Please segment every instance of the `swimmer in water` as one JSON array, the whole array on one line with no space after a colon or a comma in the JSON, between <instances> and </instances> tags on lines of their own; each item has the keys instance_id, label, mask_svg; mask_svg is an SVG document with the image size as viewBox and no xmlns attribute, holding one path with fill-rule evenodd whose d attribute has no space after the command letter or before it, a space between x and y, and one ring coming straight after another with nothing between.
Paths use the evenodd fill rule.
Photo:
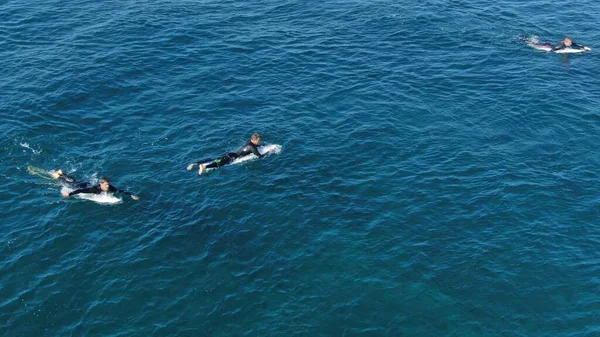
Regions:
<instances>
[{"instance_id":1,"label":"swimmer in water","mask_svg":"<svg viewBox=\"0 0 600 337\"><path fill-rule=\"evenodd\" d=\"M70 193L63 190L62 194L64 197L68 197L74 195L82 193L96 194L107 193L119 193L131 196L133 200L139 200L139 197L129 192L119 189L118 189L111 185L109 179L105 177L102 177L99 184L94 186L93 184L85 182L81 183L76 182L74 178L67 176L63 174L62 170L59 169L51 174L53 178L59 180L66 188L76 189Z\"/></svg>"},{"instance_id":2,"label":"swimmer in water","mask_svg":"<svg viewBox=\"0 0 600 337\"><path fill-rule=\"evenodd\" d=\"M562 41L562 42L552 48L552 51L557 51L569 48L574 49L589 51L591 50L591 48L580 44L574 43L571 38L567 37Z\"/></svg>"},{"instance_id":3,"label":"swimmer in water","mask_svg":"<svg viewBox=\"0 0 600 337\"><path fill-rule=\"evenodd\" d=\"M259 158L265 157L259 152L257 148L260 144L261 140L261 136L257 133L253 133L249 141L243 146L235 152L228 153L218 158L214 159L210 159L192 163L187 166L187 170L191 170L194 166L199 165L199 169L198 174L202 175L206 169L211 168L218 168L231 163L236 159L252 154L253 154ZM209 164L201 164L203 163L210 162Z\"/></svg>"}]
</instances>

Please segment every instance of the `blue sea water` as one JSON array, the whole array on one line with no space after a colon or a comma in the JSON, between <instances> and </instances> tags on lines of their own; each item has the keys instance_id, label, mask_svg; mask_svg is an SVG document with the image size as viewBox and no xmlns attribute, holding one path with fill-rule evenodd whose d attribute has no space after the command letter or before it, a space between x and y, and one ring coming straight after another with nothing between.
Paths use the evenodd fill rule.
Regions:
<instances>
[{"instance_id":1,"label":"blue sea water","mask_svg":"<svg viewBox=\"0 0 600 337\"><path fill-rule=\"evenodd\" d=\"M600 336L600 53L600 4L591 0L574 3L538 1L248 1L7 1L0 1L0 151L0 336ZM142 198L110 206L61 196L57 184L27 172L29 165L49 170L60 168L83 180L108 175L115 186L132 191ZM254 132L261 132L266 143L282 144L282 153L260 160L229 166L200 177L184 168L188 163L236 149ZM533 36L554 43L567 36L594 49L584 55L558 55L532 50L518 39Z\"/></svg>"}]
</instances>

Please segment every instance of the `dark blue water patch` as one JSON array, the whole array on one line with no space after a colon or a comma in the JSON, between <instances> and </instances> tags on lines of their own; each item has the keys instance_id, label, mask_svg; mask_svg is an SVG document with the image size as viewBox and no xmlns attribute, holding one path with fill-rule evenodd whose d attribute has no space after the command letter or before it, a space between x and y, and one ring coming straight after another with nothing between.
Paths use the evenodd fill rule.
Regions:
<instances>
[{"instance_id":1,"label":"dark blue water patch","mask_svg":"<svg viewBox=\"0 0 600 337\"><path fill-rule=\"evenodd\" d=\"M33 7L15 2L0 3L0 65L5 75L0 86L0 114L3 118L0 165L2 177L0 231L0 327L6 336L105 335L305 335L316 336L479 335L593 335L597 330L597 267L598 172L597 43L597 6L589 2L570 8L541 2L517 3L426 2L418 4L379 2L271 3L202 2L101 4L85 1L67 6L48 0ZM85 200L61 198L57 183L28 173L28 165L50 170L60 168L84 181L108 175L114 185L141 195L138 203L125 195L118 205L101 205ZM236 150L254 132L261 132L264 142L283 145L280 154L207 173L201 177L185 168L190 162ZM590 54L564 56L532 50L518 39L534 35L553 44L568 35L594 49Z\"/></svg>"}]
</instances>

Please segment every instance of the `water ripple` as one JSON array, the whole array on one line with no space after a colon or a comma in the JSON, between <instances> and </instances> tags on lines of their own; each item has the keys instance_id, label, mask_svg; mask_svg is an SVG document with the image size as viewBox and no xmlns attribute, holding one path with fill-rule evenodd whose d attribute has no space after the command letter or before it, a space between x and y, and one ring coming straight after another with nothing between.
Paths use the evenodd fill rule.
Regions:
<instances>
[{"instance_id":1,"label":"water ripple","mask_svg":"<svg viewBox=\"0 0 600 337\"><path fill-rule=\"evenodd\" d=\"M598 331L596 290L599 285L596 248L600 239L595 223L599 216L598 96L597 53L565 56L537 52L524 46L518 37L535 35L552 43L567 34L596 49L598 7L588 0L572 8L537 1L519 4L427 1L416 4L381 2L336 1L323 3L206 1L101 3L83 0L69 6L51 0L32 5L11 1L0 4L0 65L4 75L0 90L2 196L0 200L0 326L5 336L155 336L307 335L314 336L483 335L487 336L592 335ZM56 183L28 174L28 165L49 169L61 168L83 181L108 175L116 186L139 194L142 200L107 206L60 197ZM235 150L253 132L262 132L264 141L283 145L283 152L265 159L223 168L201 177L184 169L189 162Z\"/></svg>"}]
</instances>

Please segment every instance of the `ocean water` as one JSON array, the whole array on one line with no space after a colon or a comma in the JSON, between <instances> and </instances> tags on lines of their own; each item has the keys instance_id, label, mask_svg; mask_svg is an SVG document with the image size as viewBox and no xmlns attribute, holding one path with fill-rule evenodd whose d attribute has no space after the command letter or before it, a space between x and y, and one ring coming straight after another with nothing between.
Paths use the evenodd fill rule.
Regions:
<instances>
[{"instance_id":1,"label":"ocean water","mask_svg":"<svg viewBox=\"0 0 600 337\"><path fill-rule=\"evenodd\" d=\"M591 0L574 3L539 1L207 1L9 1L0 1L0 178L0 336L600 336L600 30L600 4ZM114 185L140 195L139 202L125 196L120 203L109 205L60 196L60 185L27 172L29 165L49 170L60 168L85 181L108 175ZM184 169L190 162L237 149L253 132L261 132L264 142L283 146L280 154L207 173L201 177ZM594 49L582 55L558 55L532 50L518 39L531 36L553 43L567 36Z\"/></svg>"}]
</instances>

